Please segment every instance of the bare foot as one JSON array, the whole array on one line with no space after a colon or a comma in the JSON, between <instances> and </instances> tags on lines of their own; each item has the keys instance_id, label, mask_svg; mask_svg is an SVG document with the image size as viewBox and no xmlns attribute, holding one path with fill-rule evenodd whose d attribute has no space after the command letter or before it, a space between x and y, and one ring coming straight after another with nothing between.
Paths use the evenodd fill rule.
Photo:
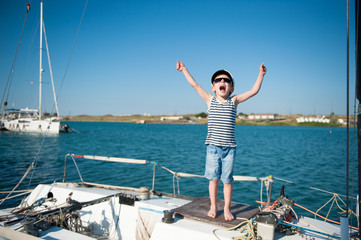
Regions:
<instances>
[{"instance_id":1,"label":"bare foot","mask_svg":"<svg viewBox=\"0 0 361 240\"><path fill-rule=\"evenodd\" d=\"M217 209L213 208L212 208L211 208L208 213L207 216L214 219L215 217L216 219Z\"/></svg>"},{"instance_id":2,"label":"bare foot","mask_svg":"<svg viewBox=\"0 0 361 240\"><path fill-rule=\"evenodd\" d=\"M234 220L234 216L233 215L230 211L229 209L224 209L224 217L225 221L230 221Z\"/></svg>"}]
</instances>

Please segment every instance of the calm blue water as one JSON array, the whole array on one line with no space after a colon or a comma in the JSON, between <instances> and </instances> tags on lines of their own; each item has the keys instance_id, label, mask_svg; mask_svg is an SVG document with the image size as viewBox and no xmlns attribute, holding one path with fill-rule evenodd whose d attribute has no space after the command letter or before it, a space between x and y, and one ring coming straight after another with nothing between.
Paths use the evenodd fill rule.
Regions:
<instances>
[{"instance_id":1,"label":"calm blue water","mask_svg":"<svg viewBox=\"0 0 361 240\"><path fill-rule=\"evenodd\" d=\"M49 136L44 140L43 135L2 132L0 136L0 190L11 190L21 178L30 164L36 159L36 167L30 183L30 173L20 188L34 187L41 182L62 181L64 156L69 153L143 159L156 162L174 171L203 175L206 147L204 143L207 130L207 125L141 125L126 123L105 123L73 122L69 125L81 133L61 134L57 136ZM346 128L310 127L243 126L235 126L238 146L234 174L239 175L262 177L270 175L295 182L292 184L274 179L272 201L276 200L282 185L286 185L286 194L291 198L295 199L297 203L315 211L333 196L309 188L314 187L345 195L346 182ZM139 187L143 186L152 187L152 165L137 165L110 163L80 159L76 160L85 181L126 186ZM255 201L260 199L260 182L234 182L234 201L255 205ZM181 178L180 183L181 194L197 197L208 195L208 180L200 178ZM155 190L173 193L173 175L157 167ZM350 174L354 176L352 196L356 196L357 188L357 159L353 157L357 151L352 148L354 140L351 140ZM67 181L79 181L74 165L68 162ZM3 204L5 206L14 206L16 201L10 201ZM334 208L333 217L337 219L339 211ZM354 130L350 129L350 135L354 137ZM302 210L295 208L296 212L303 214ZM223 198L221 187L219 198ZM328 208L324 212L327 214Z\"/></svg>"}]
</instances>

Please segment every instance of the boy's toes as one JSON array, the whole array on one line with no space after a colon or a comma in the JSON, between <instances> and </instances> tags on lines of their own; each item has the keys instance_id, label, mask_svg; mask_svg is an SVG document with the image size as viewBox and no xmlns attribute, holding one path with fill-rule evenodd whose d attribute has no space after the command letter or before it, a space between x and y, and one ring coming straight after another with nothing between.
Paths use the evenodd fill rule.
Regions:
<instances>
[{"instance_id":1,"label":"boy's toes","mask_svg":"<svg viewBox=\"0 0 361 240\"><path fill-rule=\"evenodd\" d=\"M210 209L207 215L208 217L212 218L216 218L216 214L217 210L213 209Z\"/></svg>"},{"instance_id":2,"label":"boy's toes","mask_svg":"<svg viewBox=\"0 0 361 240\"><path fill-rule=\"evenodd\" d=\"M232 213L228 211L225 211L224 213L224 217L225 221L230 221L234 220L234 217Z\"/></svg>"}]
</instances>

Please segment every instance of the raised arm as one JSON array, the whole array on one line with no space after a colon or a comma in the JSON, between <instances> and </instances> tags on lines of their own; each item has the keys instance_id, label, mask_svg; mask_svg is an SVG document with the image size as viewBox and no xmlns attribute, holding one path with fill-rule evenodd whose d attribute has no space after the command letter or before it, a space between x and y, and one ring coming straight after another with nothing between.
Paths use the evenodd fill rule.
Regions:
<instances>
[{"instance_id":1,"label":"raised arm","mask_svg":"<svg viewBox=\"0 0 361 240\"><path fill-rule=\"evenodd\" d=\"M188 82L196 91L207 104L209 104L210 100L212 97L212 95L204 90L193 78L183 63L179 61L177 61L177 65L176 66L177 70L182 72L186 78Z\"/></svg>"},{"instance_id":2,"label":"raised arm","mask_svg":"<svg viewBox=\"0 0 361 240\"><path fill-rule=\"evenodd\" d=\"M252 88L248 91L244 92L243 94L235 95L234 98L233 98L236 105L236 106L240 103L252 97L258 93L261 87L263 80L265 73L266 75L267 70L263 63L262 63L259 68L259 74L255 83Z\"/></svg>"}]
</instances>

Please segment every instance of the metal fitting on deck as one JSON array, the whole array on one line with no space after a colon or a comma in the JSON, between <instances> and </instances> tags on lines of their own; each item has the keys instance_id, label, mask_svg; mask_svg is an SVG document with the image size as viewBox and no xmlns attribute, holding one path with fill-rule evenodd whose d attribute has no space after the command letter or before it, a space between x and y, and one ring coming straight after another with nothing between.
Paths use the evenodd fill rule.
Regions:
<instances>
[{"instance_id":1,"label":"metal fitting on deck","mask_svg":"<svg viewBox=\"0 0 361 240\"><path fill-rule=\"evenodd\" d=\"M141 200L146 200L150 199L150 190L146 187L141 187L139 190L140 196L139 196Z\"/></svg>"},{"instance_id":2,"label":"metal fitting on deck","mask_svg":"<svg viewBox=\"0 0 361 240\"><path fill-rule=\"evenodd\" d=\"M164 210L163 213L164 213L164 217L162 218L162 222L167 223L174 223L174 219L173 217L174 211L172 210Z\"/></svg>"}]
</instances>

